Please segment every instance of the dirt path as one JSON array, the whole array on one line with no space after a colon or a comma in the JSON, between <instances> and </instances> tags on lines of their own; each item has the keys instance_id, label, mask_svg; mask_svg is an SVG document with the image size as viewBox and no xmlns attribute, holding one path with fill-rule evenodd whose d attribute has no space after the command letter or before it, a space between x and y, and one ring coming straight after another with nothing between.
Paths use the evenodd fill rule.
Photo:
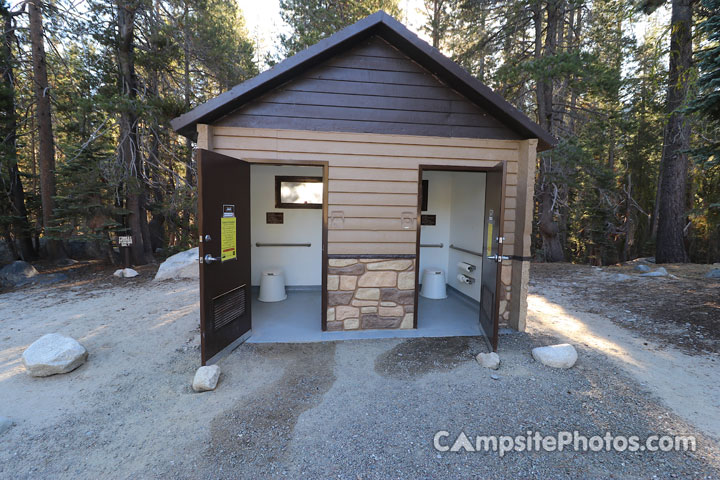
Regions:
<instances>
[{"instance_id":1,"label":"dirt path","mask_svg":"<svg viewBox=\"0 0 720 480\"><path fill-rule=\"evenodd\" d=\"M640 385L602 351L580 345L582 355L578 367L565 371L551 370L531 360L530 348L556 340L571 324L571 313L560 323L561 286L554 290L559 298L531 296L531 308L538 324L529 334L505 334L501 340L502 368L495 373L481 368L472 356L484 348L480 338L378 340L312 344L244 344L220 363L223 373L218 390L196 395L189 386L199 358L197 282L188 281L153 283L148 272L124 281L109 278L109 273L86 280L0 293L0 413L16 423L0 437L0 478L24 479L165 478L213 479L258 478L420 479L431 478L605 478L611 474L621 478L720 478L720 451L716 443L656 400L651 384ZM698 436L698 452L632 453L543 452L517 453L501 458L495 453L455 453L434 451L431 438L439 430L472 435L524 435L529 429L549 434L571 430L594 436L608 431L642 436L675 433ZM20 363L20 352L43 334L55 331L75 337L91 352L87 363L69 374L43 378L27 377Z\"/></svg>"},{"instance_id":2,"label":"dirt path","mask_svg":"<svg viewBox=\"0 0 720 480\"><path fill-rule=\"evenodd\" d=\"M567 266L566 275L547 275L542 266L534 266L528 305L529 309L528 328L529 334L549 334L573 344L582 345L604 356L629 373L679 415L706 433L720 440L720 356L713 353L692 353L683 345L676 347L666 340L671 333L679 336L686 335L686 331L676 330L670 333L667 328L662 335L652 335L636 328L635 323L651 324L654 318L639 318L623 304L619 304L609 292L620 287L610 274L588 267ZM669 282L669 279L644 279L621 282L627 296L644 297L649 289L656 289L657 285L649 282ZM631 328L623 327L617 317L632 318ZM681 308L676 308L675 316L682 315ZM667 311L666 316L673 316L673 311Z\"/></svg>"}]
</instances>

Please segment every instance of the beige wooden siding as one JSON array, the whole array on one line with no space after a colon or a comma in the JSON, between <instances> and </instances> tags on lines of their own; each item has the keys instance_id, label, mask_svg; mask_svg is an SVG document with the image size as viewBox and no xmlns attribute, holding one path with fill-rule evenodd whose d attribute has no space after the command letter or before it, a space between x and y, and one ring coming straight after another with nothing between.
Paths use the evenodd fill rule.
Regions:
<instances>
[{"instance_id":1,"label":"beige wooden siding","mask_svg":"<svg viewBox=\"0 0 720 480\"><path fill-rule=\"evenodd\" d=\"M323 161L329 164L328 199L328 212L330 217L344 217L344 222L328 222L328 254L414 254L416 250L416 222L409 228L402 224L401 218L411 216L414 220L417 215L418 165L468 166L491 167L504 160L508 165L508 184L506 191L506 246L513 238L517 189L518 160L521 141L349 133L320 132L232 127L216 127L198 126L199 135L198 144L207 145L216 152L253 162L294 163Z\"/></svg>"}]
</instances>

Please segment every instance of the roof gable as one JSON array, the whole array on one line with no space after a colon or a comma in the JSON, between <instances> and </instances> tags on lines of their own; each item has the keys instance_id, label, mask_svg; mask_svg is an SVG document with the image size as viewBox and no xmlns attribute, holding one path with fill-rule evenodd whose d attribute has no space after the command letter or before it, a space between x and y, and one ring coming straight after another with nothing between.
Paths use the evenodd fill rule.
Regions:
<instances>
[{"instance_id":1,"label":"roof gable","mask_svg":"<svg viewBox=\"0 0 720 480\"><path fill-rule=\"evenodd\" d=\"M379 37L374 36L331 58L214 122L214 125L254 128L302 129L320 131L333 131L498 139L520 139L519 135L477 105L460 95L422 67Z\"/></svg>"},{"instance_id":2,"label":"roof gable","mask_svg":"<svg viewBox=\"0 0 720 480\"><path fill-rule=\"evenodd\" d=\"M352 131L481 138L539 138L539 150L550 148L556 140L502 98L384 12L377 12L289 58L267 71L235 87L172 121L173 128L183 135L195 138L197 123L274 128Z\"/></svg>"}]
</instances>

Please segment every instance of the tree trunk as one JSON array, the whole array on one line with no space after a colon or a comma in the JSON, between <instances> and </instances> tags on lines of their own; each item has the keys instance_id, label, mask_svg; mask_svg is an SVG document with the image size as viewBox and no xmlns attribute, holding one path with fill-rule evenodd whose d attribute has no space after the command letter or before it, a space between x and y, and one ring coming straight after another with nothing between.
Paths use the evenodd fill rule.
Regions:
<instances>
[{"instance_id":1,"label":"tree trunk","mask_svg":"<svg viewBox=\"0 0 720 480\"><path fill-rule=\"evenodd\" d=\"M29 261L35 258L35 254L25 201L25 195L17 162L17 118L15 108L15 88L14 67L15 59L11 49L15 39L13 21L13 15L8 9L4 2L0 6L0 14L3 19L4 33L0 56L0 68L3 72L0 87L0 104L3 110L1 115L4 120L0 126L0 140L2 144L2 152L3 159L0 163L5 163L9 182L7 187L10 206L10 212L13 218L13 234L8 241L12 243L13 250L15 250L15 239L19 247L19 255L22 260Z\"/></svg>"},{"instance_id":2,"label":"tree trunk","mask_svg":"<svg viewBox=\"0 0 720 480\"><path fill-rule=\"evenodd\" d=\"M128 225L133 239L131 250L133 265L143 265L152 260L152 255L148 253L145 242L149 240L149 233L144 205L144 187L141 176L143 166L138 140L138 115L134 105L137 94L137 87L134 60L134 27L137 5L132 1L117 0L118 56L119 77L122 95L129 100L127 106L121 111L120 118L119 159L127 170L127 181L125 185L126 208L129 212L127 218Z\"/></svg>"},{"instance_id":3,"label":"tree trunk","mask_svg":"<svg viewBox=\"0 0 720 480\"><path fill-rule=\"evenodd\" d=\"M39 149L39 165L42 214L44 233L47 239L47 248L49 257L56 260L68 257L59 239L50 238L53 234L49 231L53 226L54 197L56 193L55 172L55 156L54 139L51 115L50 90L48 82L41 5L41 0L31 0L28 2L30 35L32 47L33 75L35 91L37 125Z\"/></svg>"},{"instance_id":4,"label":"tree trunk","mask_svg":"<svg viewBox=\"0 0 720 480\"><path fill-rule=\"evenodd\" d=\"M432 7L432 11L430 21L431 38L432 42L432 46L437 49L439 48L441 36L440 27L441 18L440 17L443 0L433 0L431 3Z\"/></svg>"},{"instance_id":5,"label":"tree trunk","mask_svg":"<svg viewBox=\"0 0 720 480\"><path fill-rule=\"evenodd\" d=\"M559 226L554 217L554 207L557 199L552 182L552 171L551 153L539 156L540 165L538 175L539 183L538 187L539 197L538 225L541 238L544 260L550 262L564 261L564 254L559 233ZM557 38L558 14L558 6L554 0L550 0L547 5L547 26L545 30L545 41L543 46L543 20L542 1L538 0L534 7L533 17L535 26L535 58L550 57L555 55ZM549 75L538 78L536 86L536 92L539 124L547 131L554 134L556 129L553 120L555 116L552 111L553 99L553 80Z\"/></svg>"},{"instance_id":6,"label":"tree trunk","mask_svg":"<svg viewBox=\"0 0 720 480\"><path fill-rule=\"evenodd\" d=\"M186 1L184 12L184 38L183 47L184 69L184 105L187 112L191 107L192 86L190 72L191 65L190 62L190 37L191 33L189 29L189 8ZM190 139L186 137L186 165L185 178L188 186L194 185L193 154L192 143Z\"/></svg>"},{"instance_id":7,"label":"tree trunk","mask_svg":"<svg viewBox=\"0 0 720 480\"><path fill-rule=\"evenodd\" d=\"M688 170L688 160L686 151L689 147L690 126L681 110L686 103L690 82L689 74L692 64L692 11L691 0L673 0L672 4L668 94L667 95L667 111L669 116L661 165L659 192L658 227L656 249L656 262L661 263L688 262L688 257L684 242L684 229L686 221L686 193Z\"/></svg>"}]
</instances>

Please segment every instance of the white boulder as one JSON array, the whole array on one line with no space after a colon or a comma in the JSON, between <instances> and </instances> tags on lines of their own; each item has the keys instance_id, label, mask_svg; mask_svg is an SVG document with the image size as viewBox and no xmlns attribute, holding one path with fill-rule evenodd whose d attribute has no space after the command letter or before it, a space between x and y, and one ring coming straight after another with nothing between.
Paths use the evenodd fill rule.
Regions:
<instances>
[{"instance_id":1,"label":"white boulder","mask_svg":"<svg viewBox=\"0 0 720 480\"><path fill-rule=\"evenodd\" d=\"M186 278L195 279L199 277L199 263L198 261L199 249L196 247L189 250L177 253L164 261L160 266L154 280L177 279Z\"/></svg>"},{"instance_id":2,"label":"white boulder","mask_svg":"<svg viewBox=\"0 0 720 480\"><path fill-rule=\"evenodd\" d=\"M642 273L646 273L651 271L651 269L648 265L644 264L639 264L634 267L635 271Z\"/></svg>"},{"instance_id":3,"label":"white boulder","mask_svg":"<svg viewBox=\"0 0 720 480\"><path fill-rule=\"evenodd\" d=\"M576 349L571 344L559 344L555 345L534 348L532 351L532 355L535 360L549 367L567 369L573 367L576 362L578 357Z\"/></svg>"},{"instance_id":4,"label":"white boulder","mask_svg":"<svg viewBox=\"0 0 720 480\"><path fill-rule=\"evenodd\" d=\"M197 370L193 380L192 387L194 391L199 392L210 391L216 388L221 372L219 367L215 364L210 366L202 366Z\"/></svg>"},{"instance_id":5,"label":"white boulder","mask_svg":"<svg viewBox=\"0 0 720 480\"><path fill-rule=\"evenodd\" d=\"M491 352L489 353L479 353L476 357L477 362L482 366L493 370L497 370L500 364L500 360L499 355L495 352Z\"/></svg>"},{"instance_id":6,"label":"white boulder","mask_svg":"<svg viewBox=\"0 0 720 480\"><path fill-rule=\"evenodd\" d=\"M88 356L87 350L78 342L72 338L55 333L51 333L43 336L28 347L22 354L22 361L29 375L35 377L41 377L70 372L84 363Z\"/></svg>"},{"instance_id":7,"label":"white boulder","mask_svg":"<svg viewBox=\"0 0 720 480\"><path fill-rule=\"evenodd\" d=\"M641 274L640 276L643 277L664 277L668 276L668 273L664 267L659 267L659 268L653 271Z\"/></svg>"},{"instance_id":8,"label":"white boulder","mask_svg":"<svg viewBox=\"0 0 720 480\"><path fill-rule=\"evenodd\" d=\"M114 272L113 275L117 277L124 278L131 278L135 277L139 275L138 272L131 268L125 268L123 269L119 269Z\"/></svg>"}]
</instances>

